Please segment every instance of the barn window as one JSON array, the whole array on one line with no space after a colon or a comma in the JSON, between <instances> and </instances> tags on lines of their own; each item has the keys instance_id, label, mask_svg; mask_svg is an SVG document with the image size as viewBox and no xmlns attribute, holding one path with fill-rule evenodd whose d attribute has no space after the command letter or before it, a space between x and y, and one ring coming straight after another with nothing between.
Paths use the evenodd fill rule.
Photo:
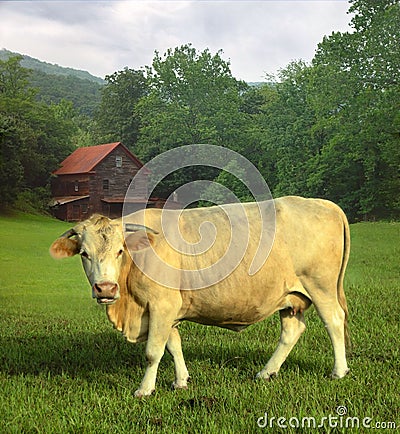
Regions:
<instances>
[{"instance_id":1,"label":"barn window","mask_svg":"<svg viewBox=\"0 0 400 434\"><path fill-rule=\"evenodd\" d=\"M79 181L75 181L74 186L74 191L77 192L79 191Z\"/></svg>"},{"instance_id":2,"label":"barn window","mask_svg":"<svg viewBox=\"0 0 400 434\"><path fill-rule=\"evenodd\" d=\"M116 156L116 166L117 168L121 168L122 166L122 156Z\"/></svg>"},{"instance_id":3,"label":"barn window","mask_svg":"<svg viewBox=\"0 0 400 434\"><path fill-rule=\"evenodd\" d=\"M107 179L103 179L103 190L109 190L109 180Z\"/></svg>"}]
</instances>

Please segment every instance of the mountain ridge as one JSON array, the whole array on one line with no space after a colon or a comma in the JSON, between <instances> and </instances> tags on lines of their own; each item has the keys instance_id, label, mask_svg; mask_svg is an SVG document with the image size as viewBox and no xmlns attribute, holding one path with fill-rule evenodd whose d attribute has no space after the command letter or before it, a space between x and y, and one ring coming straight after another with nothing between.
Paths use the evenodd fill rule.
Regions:
<instances>
[{"instance_id":1,"label":"mountain ridge","mask_svg":"<svg viewBox=\"0 0 400 434\"><path fill-rule=\"evenodd\" d=\"M73 76L81 79L90 81L101 85L105 83L105 80L99 77L95 76L91 74L87 71L77 69L69 67L64 67L57 64L54 64L34 58L28 55L10 51L10 50L4 48L0 50L0 60L6 60L10 57L15 56L22 56L21 64L24 68L31 69L42 72L49 75Z\"/></svg>"},{"instance_id":2,"label":"mountain ridge","mask_svg":"<svg viewBox=\"0 0 400 434\"><path fill-rule=\"evenodd\" d=\"M17 56L21 57L20 65L25 68L31 71L28 78L30 86L37 90L36 98L48 104L54 103L57 104L64 100L71 101L74 107L79 113L92 117L100 103L101 99L101 88L105 85L105 81L98 77L93 76L89 72L70 68L63 67L38 60L29 56L4 49L0 51L0 60L7 61L10 57Z\"/></svg>"}]
</instances>

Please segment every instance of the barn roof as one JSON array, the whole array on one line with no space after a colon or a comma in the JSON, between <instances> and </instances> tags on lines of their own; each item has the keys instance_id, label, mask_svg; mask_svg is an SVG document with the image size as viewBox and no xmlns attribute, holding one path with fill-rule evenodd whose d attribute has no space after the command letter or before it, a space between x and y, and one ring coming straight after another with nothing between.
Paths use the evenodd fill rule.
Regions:
<instances>
[{"instance_id":1,"label":"barn roof","mask_svg":"<svg viewBox=\"0 0 400 434\"><path fill-rule=\"evenodd\" d=\"M97 165L115 149L119 146L130 159L134 161L140 169L144 164L121 143L123 142L113 142L115 143L104 144L95 146L78 148L61 163L61 167L53 172L54 175L77 174L87 173L93 171Z\"/></svg>"},{"instance_id":2,"label":"barn roof","mask_svg":"<svg viewBox=\"0 0 400 434\"><path fill-rule=\"evenodd\" d=\"M59 205L64 205L68 203L78 201L84 199L86 199L90 197L89 195L85 195L83 196L71 196L59 197L55 197L50 201L49 206L52 207Z\"/></svg>"}]
</instances>

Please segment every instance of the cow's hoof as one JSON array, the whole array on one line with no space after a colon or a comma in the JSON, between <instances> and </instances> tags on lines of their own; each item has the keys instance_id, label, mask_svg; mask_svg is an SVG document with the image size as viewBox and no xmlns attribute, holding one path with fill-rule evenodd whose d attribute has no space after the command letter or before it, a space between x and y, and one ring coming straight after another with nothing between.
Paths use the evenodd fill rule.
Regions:
<instances>
[{"instance_id":1,"label":"cow's hoof","mask_svg":"<svg viewBox=\"0 0 400 434\"><path fill-rule=\"evenodd\" d=\"M175 390L178 389L188 389L188 387L187 383L190 382L191 378L189 377L186 378L186 379L178 381L174 381L172 384L172 388Z\"/></svg>"},{"instance_id":2,"label":"cow's hoof","mask_svg":"<svg viewBox=\"0 0 400 434\"><path fill-rule=\"evenodd\" d=\"M331 378L334 379L340 379L346 376L350 371L350 369L347 369L342 372L338 371L333 371L331 375Z\"/></svg>"},{"instance_id":3,"label":"cow's hoof","mask_svg":"<svg viewBox=\"0 0 400 434\"><path fill-rule=\"evenodd\" d=\"M139 389L135 391L134 396L138 398L142 398L144 397L151 396L151 395L154 391L154 389L150 390L147 390Z\"/></svg>"},{"instance_id":4,"label":"cow's hoof","mask_svg":"<svg viewBox=\"0 0 400 434\"><path fill-rule=\"evenodd\" d=\"M279 374L276 372L268 373L264 372L260 371L262 372L257 373L255 379L258 381L266 381L268 382L274 379Z\"/></svg>"},{"instance_id":5,"label":"cow's hoof","mask_svg":"<svg viewBox=\"0 0 400 434\"><path fill-rule=\"evenodd\" d=\"M188 388L187 384L178 384L174 382L172 384L172 389L175 390L180 390L184 389L182 390L188 389Z\"/></svg>"}]
</instances>

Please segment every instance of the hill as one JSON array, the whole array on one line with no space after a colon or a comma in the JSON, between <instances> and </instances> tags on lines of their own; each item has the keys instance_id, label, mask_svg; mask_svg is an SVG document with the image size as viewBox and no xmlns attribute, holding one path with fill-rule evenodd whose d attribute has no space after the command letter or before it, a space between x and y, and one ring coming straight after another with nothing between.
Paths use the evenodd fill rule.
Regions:
<instances>
[{"instance_id":1,"label":"hill","mask_svg":"<svg viewBox=\"0 0 400 434\"><path fill-rule=\"evenodd\" d=\"M101 96L100 90L105 81L98 77L92 75L86 71L77 70L72 68L67 68L41 61L26 55L22 55L4 49L0 51L0 60L6 60L12 56L22 56L21 66L31 70L30 83L33 87L38 89L37 98L48 103L57 103L64 99L71 101L77 111L91 117L100 102Z\"/></svg>"},{"instance_id":2,"label":"hill","mask_svg":"<svg viewBox=\"0 0 400 434\"><path fill-rule=\"evenodd\" d=\"M70 76L76 77L82 80L87 80L96 83L100 85L104 84L104 80L102 78L91 75L89 72L61 66L42 61L24 54L12 52L6 49L2 49L0 52L0 60L6 60L12 56L17 56L17 55L22 57L21 65L25 68L43 72L43 73L51 75Z\"/></svg>"},{"instance_id":3,"label":"hill","mask_svg":"<svg viewBox=\"0 0 400 434\"><path fill-rule=\"evenodd\" d=\"M41 71L33 70L30 79L31 85L39 90L37 97L47 103L58 103L63 99L71 101L78 112L89 116L93 115L101 100L101 85L85 79L81 79L71 75L66 76L60 75L51 75Z\"/></svg>"}]
</instances>

